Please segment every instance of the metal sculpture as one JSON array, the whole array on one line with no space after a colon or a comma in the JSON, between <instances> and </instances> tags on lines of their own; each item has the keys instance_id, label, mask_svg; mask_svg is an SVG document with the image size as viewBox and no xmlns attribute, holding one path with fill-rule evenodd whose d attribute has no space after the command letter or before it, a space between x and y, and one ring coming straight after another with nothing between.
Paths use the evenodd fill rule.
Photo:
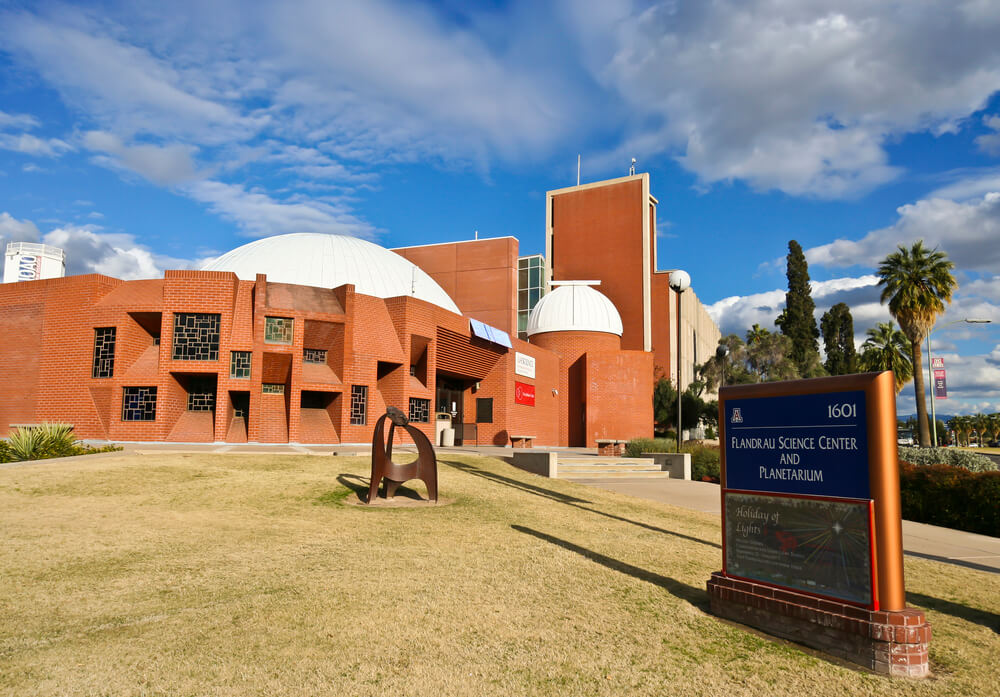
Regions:
<instances>
[{"instance_id":1,"label":"metal sculpture","mask_svg":"<svg viewBox=\"0 0 1000 697\"><path fill-rule=\"evenodd\" d=\"M389 406L385 415L380 417L376 424L372 444L372 468L367 503L371 504L377 495L381 481L385 479L385 497L392 498L400 485L411 479L420 479L426 485L429 499L436 502L438 498L437 485L437 466L435 452L427 436L421 431L408 423L408 419L399 408ZM401 465L391 462L394 429L398 426L405 429L417 446L418 458L413 462ZM387 438L384 437L384 424L387 418L391 421Z\"/></svg>"}]
</instances>

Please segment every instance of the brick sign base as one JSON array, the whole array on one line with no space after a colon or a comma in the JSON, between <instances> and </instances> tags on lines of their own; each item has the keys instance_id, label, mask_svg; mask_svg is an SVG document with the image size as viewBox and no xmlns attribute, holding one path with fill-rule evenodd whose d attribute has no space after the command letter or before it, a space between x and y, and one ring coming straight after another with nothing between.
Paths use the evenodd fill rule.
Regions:
<instances>
[{"instance_id":1,"label":"brick sign base","mask_svg":"<svg viewBox=\"0 0 1000 697\"><path fill-rule=\"evenodd\" d=\"M911 608L893 612L868 610L864 608L746 581L728 578L717 571L707 583L711 609L714 614L823 651L883 674L921 678L929 675L928 652L931 630L922 611Z\"/></svg>"}]
</instances>

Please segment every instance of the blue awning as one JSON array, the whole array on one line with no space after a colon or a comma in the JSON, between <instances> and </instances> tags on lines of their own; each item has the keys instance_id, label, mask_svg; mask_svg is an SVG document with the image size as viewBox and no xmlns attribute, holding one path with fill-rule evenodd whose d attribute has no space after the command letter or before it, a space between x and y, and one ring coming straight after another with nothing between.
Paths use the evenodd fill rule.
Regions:
<instances>
[{"instance_id":1,"label":"blue awning","mask_svg":"<svg viewBox=\"0 0 1000 697\"><path fill-rule=\"evenodd\" d=\"M507 348L512 348L512 344L509 335L505 332L499 329L486 324L478 320L470 318L470 326L474 335L491 342Z\"/></svg>"}]
</instances>

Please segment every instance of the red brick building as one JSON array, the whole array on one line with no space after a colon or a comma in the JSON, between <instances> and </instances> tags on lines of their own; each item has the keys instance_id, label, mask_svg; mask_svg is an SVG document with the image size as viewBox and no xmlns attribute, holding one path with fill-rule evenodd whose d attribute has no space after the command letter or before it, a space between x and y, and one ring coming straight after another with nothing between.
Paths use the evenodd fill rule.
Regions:
<instances>
[{"instance_id":1,"label":"red brick building","mask_svg":"<svg viewBox=\"0 0 1000 697\"><path fill-rule=\"evenodd\" d=\"M641 342L643 322L631 304L605 298L606 286L568 285L543 298L529 320L529 342L510 337L516 329L518 242L512 237L400 249L395 253L359 239L300 233L259 240L227 253L201 271L167 271L162 279L124 281L96 274L0 285L0 436L18 425L54 421L72 423L79 437L123 441L369 443L375 421L389 405L399 407L434 440L436 413L446 413L454 420L456 443L506 445L523 436L542 446L593 445L601 438L625 439L652 434L653 355ZM635 290L609 283L616 295Z\"/></svg>"}]
</instances>

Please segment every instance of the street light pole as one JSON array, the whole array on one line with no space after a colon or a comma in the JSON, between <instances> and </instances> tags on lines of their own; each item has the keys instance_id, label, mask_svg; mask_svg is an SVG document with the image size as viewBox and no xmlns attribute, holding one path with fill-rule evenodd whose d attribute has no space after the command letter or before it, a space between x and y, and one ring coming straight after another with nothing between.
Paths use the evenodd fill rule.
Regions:
<instances>
[{"instance_id":1,"label":"street light pole","mask_svg":"<svg viewBox=\"0 0 1000 697\"><path fill-rule=\"evenodd\" d=\"M933 327L928 333L926 339L927 344L928 366L928 389L930 397L931 407L931 417L932 443L931 447L937 447L936 422L936 408L933 378L931 345L930 338L935 329ZM972 318L964 318L964 319L953 321L941 326L941 329L953 325L962 323L973 324L987 324L992 323L992 319Z\"/></svg>"},{"instance_id":2,"label":"street light pole","mask_svg":"<svg viewBox=\"0 0 1000 697\"><path fill-rule=\"evenodd\" d=\"M677 453L681 453L682 429L682 398L681 375L681 319L682 295L685 290L690 287L690 276L684 270L675 270L670 273L669 285L677 294L677 339L676 352L677 360L676 371L677 393L677 440L676 447Z\"/></svg>"}]
</instances>

